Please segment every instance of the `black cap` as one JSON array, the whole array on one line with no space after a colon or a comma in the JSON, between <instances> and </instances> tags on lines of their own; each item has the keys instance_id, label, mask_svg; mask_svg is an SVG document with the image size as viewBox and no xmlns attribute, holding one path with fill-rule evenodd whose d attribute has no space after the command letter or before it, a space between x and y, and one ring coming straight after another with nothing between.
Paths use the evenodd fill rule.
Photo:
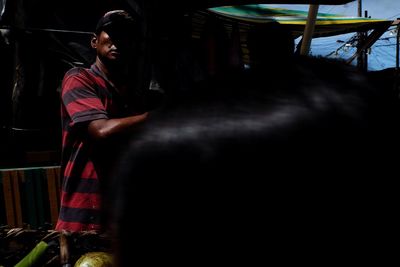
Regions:
<instances>
[{"instance_id":1,"label":"black cap","mask_svg":"<svg viewBox=\"0 0 400 267\"><path fill-rule=\"evenodd\" d=\"M123 10L113 10L106 13L105 13L103 17L99 20L97 24L95 33L98 34L102 31L104 31L108 33L117 31L119 32L136 30L137 28L135 21L131 15L127 12Z\"/></svg>"}]
</instances>

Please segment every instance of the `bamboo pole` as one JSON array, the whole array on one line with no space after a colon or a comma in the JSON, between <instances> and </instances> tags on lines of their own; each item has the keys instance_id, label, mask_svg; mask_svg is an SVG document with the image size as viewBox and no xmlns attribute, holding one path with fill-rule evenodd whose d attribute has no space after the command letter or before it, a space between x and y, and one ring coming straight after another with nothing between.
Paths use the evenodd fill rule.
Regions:
<instances>
[{"instance_id":1,"label":"bamboo pole","mask_svg":"<svg viewBox=\"0 0 400 267\"><path fill-rule=\"evenodd\" d=\"M300 52L301 55L308 55L310 49L312 38L314 32L316 19L318 13L319 5L310 5L308 15L307 21L304 32L302 40L302 44Z\"/></svg>"}]
</instances>

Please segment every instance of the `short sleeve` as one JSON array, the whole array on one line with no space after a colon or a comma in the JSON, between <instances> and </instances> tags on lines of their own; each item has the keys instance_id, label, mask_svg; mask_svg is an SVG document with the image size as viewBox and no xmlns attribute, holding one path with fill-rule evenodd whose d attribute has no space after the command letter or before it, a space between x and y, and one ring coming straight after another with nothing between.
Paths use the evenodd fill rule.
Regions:
<instances>
[{"instance_id":1,"label":"short sleeve","mask_svg":"<svg viewBox=\"0 0 400 267\"><path fill-rule=\"evenodd\" d=\"M88 76L84 74L82 70L76 69L67 73L63 81L61 95L61 100L69 117L71 118L72 124L87 122L98 119L107 119L108 115L105 107L96 89L96 85Z\"/></svg>"}]
</instances>

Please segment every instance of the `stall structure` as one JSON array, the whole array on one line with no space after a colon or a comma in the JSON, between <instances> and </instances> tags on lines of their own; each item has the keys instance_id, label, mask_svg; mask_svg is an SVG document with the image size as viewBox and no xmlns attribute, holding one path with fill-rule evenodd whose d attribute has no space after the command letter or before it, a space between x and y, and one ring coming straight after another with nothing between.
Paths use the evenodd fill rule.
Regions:
<instances>
[{"instance_id":1,"label":"stall structure","mask_svg":"<svg viewBox=\"0 0 400 267\"><path fill-rule=\"evenodd\" d=\"M229 6L210 8L209 11L227 19L238 21L244 23L261 23L278 22L293 34L294 38L303 36L301 43L306 41L303 35L307 26L310 21L310 12L295 10L280 8L272 8L262 4L255 4L253 5ZM387 29L393 24L392 20L379 19L373 18L349 17L336 14L318 13L315 16L314 26L312 38L324 37L355 32L367 32L369 33L360 46L359 50L349 61L349 63L357 57L359 51L364 50L372 46ZM309 50L309 45L306 50L301 54L307 54Z\"/></svg>"}]
</instances>

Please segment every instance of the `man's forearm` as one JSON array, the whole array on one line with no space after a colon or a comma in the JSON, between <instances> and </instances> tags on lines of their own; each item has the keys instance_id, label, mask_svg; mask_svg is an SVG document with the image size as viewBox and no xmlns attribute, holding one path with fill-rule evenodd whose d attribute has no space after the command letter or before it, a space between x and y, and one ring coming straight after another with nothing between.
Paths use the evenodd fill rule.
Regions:
<instances>
[{"instance_id":1,"label":"man's forearm","mask_svg":"<svg viewBox=\"0 0 400 267\"><path fill-rule=\"evenodd\" d=\"M148 115L148 112L138 115L121 118L109 119L103 119L95 120L89 123L88 129L90 136L96 139L105 139L112 136L125 133L133 129L137 125L146 119Z\"/></svg>"}]
</instances>

